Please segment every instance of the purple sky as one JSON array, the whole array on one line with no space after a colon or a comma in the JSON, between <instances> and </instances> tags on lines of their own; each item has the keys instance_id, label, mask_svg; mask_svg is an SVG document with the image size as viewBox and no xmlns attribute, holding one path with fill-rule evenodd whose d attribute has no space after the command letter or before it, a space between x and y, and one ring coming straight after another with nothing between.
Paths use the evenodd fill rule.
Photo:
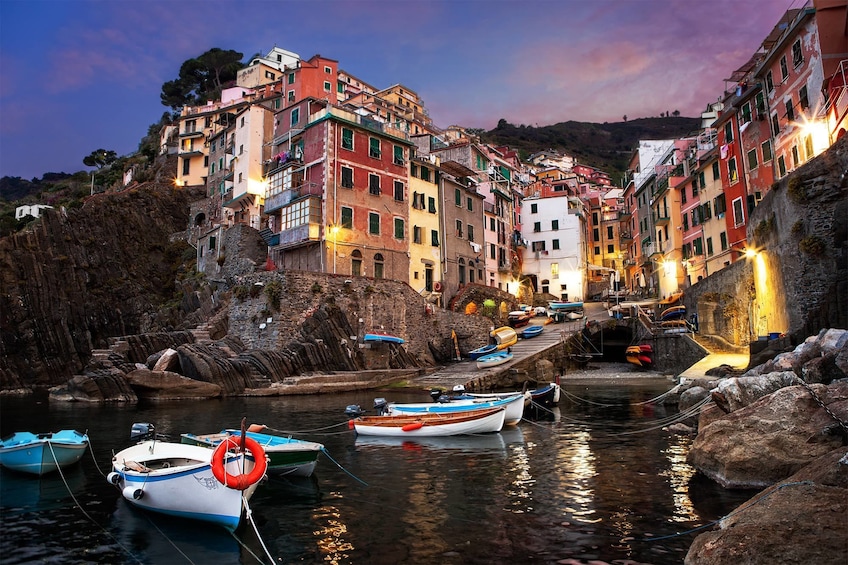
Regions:
<instances>
[{"instance_id":1,"label":"purple sky","mask_svg":"<svg viewBox=\"0 0 848 565\"><path fill-rule=\"evenodd\" d=\"M167 109L158 102L163 82L177 78L181 63L214 47L237 50L246 56L267 52L276 45L308 58L317 53L338 60L340 68L380 89L400 82L420 95L437 126L459 125L492 129L502 117L513 124L548 125L569 120L601 122L652 116L677 109L685 116L696 116L721 95L726 77L748 60L786 9L800 5L802 0L551 0L356 1L76 0L0 0L0 176L40 177L43 173L87 170L81 159L100 147L125 155L134 152L147 130Z\"/></svg>"}]
</instances>

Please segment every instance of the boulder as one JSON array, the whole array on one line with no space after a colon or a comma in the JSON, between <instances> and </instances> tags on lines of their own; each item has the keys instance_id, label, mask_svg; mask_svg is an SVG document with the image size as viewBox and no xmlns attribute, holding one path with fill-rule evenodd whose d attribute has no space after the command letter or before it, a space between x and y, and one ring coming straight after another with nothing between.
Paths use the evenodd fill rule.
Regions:
<instances>
[{"instance_id":1,"label":"boulder","mask_svg":"<svg viewBox=\"0 0 848 565\"><path fill-rule=\"evenodd\" d=\"M151 371L164 371L179 372L179 357L177 351L171 348L169 348L161 352Z\"/></svg>"},{"instance_id":2,"label":"boulder","mask_svg":"<svg viewBox=\"0 0 848 565\"><path fill-rule=\"evenodd\" d=\"M736 377L723 380L711 391L712 398L720 408L726 412L732 412L748 405L759 399L780 389L798 383L798 377L793 371L789 370L753 376Z\"/></svg>"},{"instance_id":3,"label":"boulder","mask_svg":"<svg viewBox=\"0 0 848 565\"><path fill-rule=\"evenodd\" d=\"M124 373L113 368L100 370L84 375L75 375L64 384L49 389L49 401L70 402L74 401L87 402L137 402L137 396L127 382Z\"/></svg>"},{"instance_id":4,"label":"boulder","mask_svg":"<svg viewBox=\"0 0 848 565\"><path fill-rule=\"evenodd\" d=\"M139 399L154 400L214 398L222 396L222 388L216 384L194 380L169 371L154 371L146 369L139 369L127 374L126 379Z\"/></svg>"},{"instance_id":5,"label":"boulder","mask_svg":"<svg viewBox=\"0 0 848 565\"><path fill-rule=\"evenodd\" d=\"M718 530L701 534L692 543L685 559L684 564L713 565L733 565L744 563L751 565L800 564L836 565L848 562L848 522L845 518L848 513L848 447L839 447L813 460L793 475L761 492L720 521Z\"/></svg>"},{"instance_id":6,"label":"boulder","mask_svg":"<svg viewBox=\"0 0 848 565\"><path fill-rule=\"evenodd\" d=\"M844 430L837 420L848 421L848 381L839 381L827 386L819 385L785 387L746 406L706 423L702 414L699 431L687 456L688 463L726 488L763 488L784 479L800 469L814 459L844 445L845 439Z\"/></svg>"}]
</instances>

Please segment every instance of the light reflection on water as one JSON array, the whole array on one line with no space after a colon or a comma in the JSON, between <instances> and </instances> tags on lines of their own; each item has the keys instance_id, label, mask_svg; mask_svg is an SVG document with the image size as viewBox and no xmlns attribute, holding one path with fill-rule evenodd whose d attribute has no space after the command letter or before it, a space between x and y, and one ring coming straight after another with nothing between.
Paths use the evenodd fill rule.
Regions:
<instances>
[{"instance_id":1,"label":"light reflection on water","mask_svg":"<svg viewBox=\"0 0 848 565\"><path fill-rule=\"evenodd\" d=\"M660 565L681 562L694 535L647 543L645 537L670 535L702 524L725 512L714 492L705 498L712 505L707 515L692 502L692 469L684 462L690 440L659 429L623 435L667 415L664 409L638 404L671 388L663 378L635 386L612 384L567 387L572 394L595 404L565 399L547 421L527 422L498 434L475 437L421 439L357 438L347 429L343 409L351 403L369 407L374 396L389 396L398 401L421 401L426 392L372 392L293 398L260 398L134 406L54 406L1 398L0 433L22 430L88 429L98 466L105 470L112 452L127 446L130 424L147 420L174 437L185 431L206 432L237 425L241 418L294 432L294 436L324 443L332 459L322 456L312 479L274 479L259 487L250 503L263 542L278 563L460 564L523 562L532 557L535 562L632 560ZM76 497L98 524L91 524L62 494L15 503L9 488L23 479L1 470L0 523L4 530L0 545L5 564L55 559L66 563L174 563L173 539L191 562L252 563L265 552L248 527L237 531L244 548L220 530L140 512L126 504L100 474L94 461L87 457L73 476Z\"/></svg>"}]
</instances>

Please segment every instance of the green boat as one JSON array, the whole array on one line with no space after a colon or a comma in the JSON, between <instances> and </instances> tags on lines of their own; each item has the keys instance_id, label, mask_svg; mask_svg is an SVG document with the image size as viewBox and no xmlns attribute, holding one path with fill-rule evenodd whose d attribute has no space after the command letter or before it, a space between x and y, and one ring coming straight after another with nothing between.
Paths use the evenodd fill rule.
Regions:
<instances>
[{"instance_id":1,"label":"green boat","mask_svg":"<svg viewBox=\"0 0 848 565\"><path fill-rule=\"evenodd\" d=\"M316 467L318 455L325 448L322 444L293 438L248 431L245 435L260 443L269 459L268 473L273 475L310 476ZM238 441L241 431L233 429L228 429L219 433L198 435L189 433L181 434L181 442L185 444L199 445L211 448L215 447L228 436L232 437Z\"/></svg>"}]
</instances>

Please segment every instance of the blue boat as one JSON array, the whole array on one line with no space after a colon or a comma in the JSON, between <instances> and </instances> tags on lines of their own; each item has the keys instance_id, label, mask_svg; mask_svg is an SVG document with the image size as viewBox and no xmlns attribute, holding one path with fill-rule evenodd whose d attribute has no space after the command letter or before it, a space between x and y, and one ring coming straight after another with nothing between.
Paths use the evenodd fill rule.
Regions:
<instances>
[{"instance_id":1,"label":"blue boat","mask_svg":"<svg viewBox=\"0 0 848 565\"><path fill-rule=\"evenodd\" d=\"M399 337L387 334L379 333L366 333L364 337L364 342L380 342L401 344L405 343L405 340Z\"/></svg>"},{"instance_id":2,"label":"blue boat","mask_svg":"<svg viewBox=\"0 0 848 565\"><path fill-rule=\"evenodd\" d=\"M497 351L497 344L491 344L473 350L468 353L468 357L473 360L475 360L483 356L488 355Z\"/></svg>"},{"instance_id":3,"label":"blue boat","mask_svg":"<svg viewBox=\"0 0 848 565\"><path fill-rule=\"evenodd\" d=\"M544 328L540 325L533 325L525 328L520 332L520 336L524 339L529 339L537 336L542 333Z\"/></svg>"},{"instance_id":4,"label":"blue boat","mask_svg":"<svg viewBox=\"0 0 848 565\"><path fill-rule=\"evenodd\" d=\"M476 364L478 368L486 368L500 365L511 361L513 357L512 353L501 349L500 351L478 358Z\"/></svg>"},{"instance_id":5,"label":"blue boat","mask_svg":"<svg viewBox=\"0 0 848 565\"><path fill-rule=\"evenodd\" d=\"M12 470L41 476L78 462L82 458L89 443L88 436L75 430L62 430L58 432L35 434L28 432L18 432L0 442L0 464Z\"/></svg>"}]
</instances>

